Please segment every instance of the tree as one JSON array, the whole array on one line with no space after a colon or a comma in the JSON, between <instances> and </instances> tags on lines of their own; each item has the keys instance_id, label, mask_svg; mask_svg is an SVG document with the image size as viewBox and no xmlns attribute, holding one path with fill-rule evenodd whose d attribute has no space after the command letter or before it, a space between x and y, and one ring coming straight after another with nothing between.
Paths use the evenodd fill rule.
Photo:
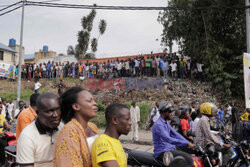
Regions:
<instances>
[{"instance_id":1,"label":"tree","mask_svg":"<svg viewBox=\"0 0 250 167\"><path fill-rule=\"evenodd\" d=\"M69 45L67 50L67 54L70 55L75 55L75 50L73 46L71 45Z\"/></svg>"},{"instance_id":2,"label":"tree","mask_svg":"<svg viewBox=\"0 0 250 167\"><path fill-rule=\"evenodd\" d=\"M99 30L100 34L99 36L104 34L104 33L106 29L107 24L105 20L101 19L103 20L100 20L99 26Z\"/></svg>"},{"instance_id":3,"label":"tree","mask_svg":"<svg viewBox=\"0 0 250 167\"><path fill-rule=\"evenodd\" d=\"M61 53L59 53L58 56L65 56L65 54Z\"/></svg>"},{"instance_id":4,"label":"tree","mask_svg":"<svg viewBox=\"0 0 250 167\"><path fill-rule=\"evenodd\" d=\"M205 71L207 80L212 81L214 87L225 92L228 97L234 95L243 95L243 76L242 71L243 67L242 58L242 53L246 50L245 37L245 10L238 8L221 8L224 6L237 6L241 5L244 6L244 1L240 0L228 0L224 1L216 0L169 0L168 6L173 7L192 8L189 10L169 10L159 13L158 21L163 25L162 42L164 46L170 46L173 40L176 40L180 46L184 55L189 55L194 61L202 62L205 66ZM205 8L210 7L209 10Z\"/></svg>"},{"instance_id":5,"label":"tree","mask_svg":"<svg viewBox=\"0 0 250 167\"><path fill-rule=\"evenodd\" d=\"M93 22L95 18L96 14L96 11L93 9L88 15L83 17L81 20L82 30L79 31L77 37L78 37L77 42L78 40L78 43L75 48L74 53L75 54L77 58L90 58L88 57L94 58L94 53L97 51L98 41L94 36L91 40L91 32L93 28ZM107 25L105 20L101 20L99 26L99 30L100 34L98 38L99 40L100 35L103 35L106 29L106 25ZM89 44L91 47L92 54L87 53L89 48Z\"/></svg>"}]
</instances>

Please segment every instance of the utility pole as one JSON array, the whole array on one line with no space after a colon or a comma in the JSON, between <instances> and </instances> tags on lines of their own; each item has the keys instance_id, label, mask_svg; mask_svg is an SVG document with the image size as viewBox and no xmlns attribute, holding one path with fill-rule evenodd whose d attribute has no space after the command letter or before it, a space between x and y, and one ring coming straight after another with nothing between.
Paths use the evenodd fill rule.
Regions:
<instances>
[{"instance_id":1,"label":"utility pole","mask_svg":"<svg viewBox=\"0 0 250 167\"><path fill-rule=\"evenodd\" d=\"M250 53L250 9L248 9L250 8L246 8L246 29L247 43L247 53ZM249 0L245 0L245 5L248 7L249 5Z\"/></svg>"},{"instance_id":2,"label":"utility pole","mask_svg":"<svg viewBox=\"0 0 250 167\"><path fill-rule=\"evenodd\" d=\"M24 8L26 0L22 0L22 13L21 24L20 39L19 57L18 73L18 77L17 90L17 99L18 103L20 101L21 91L21 73L22 59L24 55L23 54L23 34L24 18Z\"/></svg>"}]
</instances>

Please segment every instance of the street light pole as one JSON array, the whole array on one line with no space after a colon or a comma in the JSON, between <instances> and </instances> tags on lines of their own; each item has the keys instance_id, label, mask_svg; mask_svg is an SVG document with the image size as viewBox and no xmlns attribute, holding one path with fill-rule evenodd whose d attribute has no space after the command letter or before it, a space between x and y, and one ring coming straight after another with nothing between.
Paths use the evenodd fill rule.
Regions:
<instances>
[{"instance_id":1,"label":"street light pole","mask_svg":"<svg viewBox=\"0 0 250 167\"><path fill-rule=\"evenodd\" d=\"M247 53L250 53L250 9L248 8L246 8L246 29L247 43ZM245 0L245 5L248 6L249 6L249 0Z\"/></svg>"},{"instance_id":2,"label":"street light pole","mask_svg":"<svg viewBox=\"0 0 250 167\"><path fill-rule=\"evenodd\" d=\"M19 57L18 73L18 77L17 90L17 99L18 103L20 101L21 91L21 73L22 59L24 55L23 54L23 32L24 16L24 11L25 1L27 0L22 0L22 13L21 24L20 39Z\"/></svg>"}]
</instances>

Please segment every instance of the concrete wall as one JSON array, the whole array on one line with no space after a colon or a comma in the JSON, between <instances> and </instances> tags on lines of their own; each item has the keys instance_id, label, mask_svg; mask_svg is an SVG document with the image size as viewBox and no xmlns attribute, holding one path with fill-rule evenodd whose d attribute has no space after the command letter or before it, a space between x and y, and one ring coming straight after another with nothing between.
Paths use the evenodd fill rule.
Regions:
<instances>
[{"instance_id":1,"label":"concrete wall","mask_svg":"<svg viewBox=\"0 0 250 167\"><path fill-rule=\"evenodd\" d=\"M18 65L19 63L19 59L20 53L19 52L20 46L18 45L14 45L16 46L9 46L9 47L17 52L15 58L15 59L13 63L14 65ZM22 55L23 53L22 58L22 62L20 63L24 64L24 60L25 48L23 47L22 53L23 51Z\"/></svg>"},{"instance_id":2,"label":"concrete wall","mask_svg":"<svg viewBox=\"0 0 250 167\"><path fill-rule=\"evenodd\" d=\"M14 61L12 61L12 55L15 54L15 53L3 50L0 50L1 51L3 51L3 60L0 60L0 63L5 63L9 64L14 65Z\"/></svg>"},{"instance_id":3,"label":"concrete wall","mask_svg":"<svg viewBox=\"0 0 250 167\"><path fill-rule=\"evenodd\" d=\"M34 63L36 63L41 59L47 58L51 58L56 57L56 52L52 51L45 52L41 51L40 52L36 52L34 56L35 58L34 59Z\"/></svg>"},{"instance_id":4,"label":"concrete wall","mask_svg":"<svg viewBox=\"0 0 250 167\"><path fill-rule=\"evenodd\" d=\"M68 55L66 56L58 56L49 58L45 58L38 60L36 64L45 63L49 62L47 61L53 62L51 61L57 62L66 63L68 61L70 63L75 62L76 64L77 60L74 55Z\"/></svg>"}]
</instances>

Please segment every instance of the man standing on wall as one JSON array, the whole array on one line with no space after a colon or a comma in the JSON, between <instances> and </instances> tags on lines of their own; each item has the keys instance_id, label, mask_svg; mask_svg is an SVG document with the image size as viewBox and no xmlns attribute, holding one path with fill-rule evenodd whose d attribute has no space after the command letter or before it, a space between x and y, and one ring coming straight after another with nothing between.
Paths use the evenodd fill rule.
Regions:
<instances>
[{"instance_id":1,"label":"man standing on wall","mask_svg":"<svg viewBox=\"0 0 250 167\"><path fill-rule=\"evenodd\" d=\"M136 102L134 101L133 100L132 105L130 109L130 117L132 125L132 136L131 140L137 141L139 140L138 131L138 124L140 120L140 109L137 105L136 107Z\"/></svg>"}]
</instances>

